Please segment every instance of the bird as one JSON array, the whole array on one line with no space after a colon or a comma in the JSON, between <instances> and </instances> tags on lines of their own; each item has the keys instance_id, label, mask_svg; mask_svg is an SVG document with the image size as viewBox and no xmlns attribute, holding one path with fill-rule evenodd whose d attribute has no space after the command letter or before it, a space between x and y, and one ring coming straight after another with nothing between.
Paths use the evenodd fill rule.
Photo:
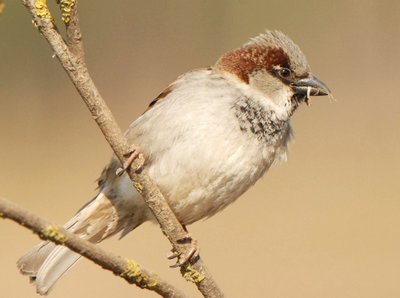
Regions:
<instances>
[{"instance_id":1,"label":"bird","mask_svg":"<svg viewBox=\"0 0 400 298\"><path fill-rule=\"evenodd\" d=\"M232 203L261 178L271 166L287 160L288 145L293 136L290 118L302 103L310 104L310 96L332 95L330 89L312 73L305 56L297 45L281 31L267 30L238 47L223 54L212 67L193 70L181 75L152 101L147 110L128 127L125 136L130 143L138 146L145 159L143 170L149 175L160 189L181 224L185 226L214 215ZM121 238L145 222L156 220L125 173L117 173L122 166L114 155L98 179L98 194L78 211L63 227L69 231L93 243L97 243L119 233ZM46 295L62 275L79 259L80 255L63 246L46 241L34 247L18 260L17 265L21 273L29 276L39 294Z\"/></svg>"}]
</instances>

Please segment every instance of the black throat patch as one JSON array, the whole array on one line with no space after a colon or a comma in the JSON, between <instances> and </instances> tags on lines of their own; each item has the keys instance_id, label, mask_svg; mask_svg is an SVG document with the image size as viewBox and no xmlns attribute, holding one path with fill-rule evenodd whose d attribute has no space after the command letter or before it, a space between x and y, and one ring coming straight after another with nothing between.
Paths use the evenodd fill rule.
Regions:
<instances>
[{"instance_id":1,"label":"black throat patch","mask_svg":"<svg viewBox=\"0 0 400 298\"><path fill-rule=\"evenodd\" d=\"M274 111L269 111L255 102L255 101L247 97L243 97L235 102L234 107L235 114L238 120L240 129L244 132L250 132L256 136L259 141L264 141L268 143L274 143L281 138L283 132L287 130L288 126L288 122L283 120L278 119Z\"/></svg>"}]
</instances>

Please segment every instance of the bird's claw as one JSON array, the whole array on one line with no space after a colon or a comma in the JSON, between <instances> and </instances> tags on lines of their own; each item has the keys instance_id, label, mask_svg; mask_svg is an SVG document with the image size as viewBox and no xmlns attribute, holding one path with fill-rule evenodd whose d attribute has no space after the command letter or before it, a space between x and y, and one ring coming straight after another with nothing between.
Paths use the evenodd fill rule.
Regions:
<instances>
[{"instance_id":1,"label":"bird's claw","mask_svg":"<svg viewBox=\"0 0 400 298\"><path fill-rule=\"evenodd\" d=\"M179 253L174 250L171 250L171 254L170 252L167 256L168 261L169 260L171 260L179 257Z\"/></svg>"},{"instance_id":2,"label":"bird's claw","mask_svg":"<svg viewBox=\"0 0 400 298\"><path fill-rule=\"evenodd\" d=\"M173 250L171 254L169 256L168 254L168 259L173 259L178 258L177 262L173 265L170 266L170 268L177 268L182 266L188 262L189 262L198 258L199 256L199 252L198 241L190 236L189 232L183 238L178 240L177 242L182 244L185 243L190 242L191 245L190 248L185 255L180 254Z\"/></svg>"},{"instance_id":3,"label":"bird's claw","mask_svg":"<svg viewBox=\"0 0 400 298\"><path fill-rule=\"evenodd\" d=\"M140 147L132 147L130 151L126 154L127 160L123 163L122 167L118 168L115 175L120 176L129 169L135 159L139 157L139 156L143 156ZM137 172L141 171L144 164L144 158L143 160L140 164L135 170L135 172Z\"/></svg>"}]
</instances>

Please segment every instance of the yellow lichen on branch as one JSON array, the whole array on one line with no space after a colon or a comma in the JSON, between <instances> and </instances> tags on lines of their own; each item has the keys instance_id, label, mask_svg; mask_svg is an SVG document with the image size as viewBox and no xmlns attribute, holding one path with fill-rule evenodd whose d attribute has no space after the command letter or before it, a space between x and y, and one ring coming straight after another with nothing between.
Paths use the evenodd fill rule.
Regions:
<instances>
[{"instance_id":1,"label":"yellow lichen on branch","mask_svg":"<svg viewBox=\"0 0 400 298\"><path fill-rule=\"evenodd\" d=\"M138 182L133 182L133 185L135 189L136 189L139 194L142 194L143 192L143 186Z\"/></svg>"},{"instance_id":2,"label":"yellow lichen on branch","mask_svg":"<svg viewBox=\"0 0 400 298\"><path fill-rule=\"evenodd\" d=\"M150 277L145 274L144 274L140 266L134 260L130 259L126 259L128 265L126 269L121 275L122 277L126 278L126 279L139 284L141 288L152 288L156 286L157 285L157 281L158 280L149 278Z\"/></svg>"},{"instance_id":3,"label":"yellow lichen on branch","mask_svg":"<svg viewBox=\"0 0 400 298\"><path fill-rule=\"evenodd\" d=\"M52 16L47 6L46 0L36 0L35 4L36 12L37 16L41 18L42 19L46 19L53 20Z\"/></svg>"},{"instance_id":4,"label":"yellow lichen on branch","mask_svg":"<svg viewBox=\"0 0 400 298\"><path fill-rule=\"evenodd\" d=\"M205 276L196 270L190 265L183 265L181 268L181 273L184 278L188 281L195 283L198 283L202 281L205 277Z\"/></svg>"},{"instance_id":5,"label":"yellow lichen on branch","mask_svg":"<svg viewBox=\"0 0 400 298\"><path fill-rule=\"evenodd\" d=\"M44 240L50 240L58 244L62 244L66 241L66 237L62 234L57 226L48 226L42 230L39 236Z\"/></svg>"},{"instance_id":6,"label":"yellow lichen on branch","mask_svg":"<svg viewBox=\"0 0 400 298\"><path fill-rule=\"evenodd\" d=\"M57 0L57 2L60 6L62 17L63 22L66 24L70 23L72 11L76 3L76 0Z\"/></svg>"}]
</instances>

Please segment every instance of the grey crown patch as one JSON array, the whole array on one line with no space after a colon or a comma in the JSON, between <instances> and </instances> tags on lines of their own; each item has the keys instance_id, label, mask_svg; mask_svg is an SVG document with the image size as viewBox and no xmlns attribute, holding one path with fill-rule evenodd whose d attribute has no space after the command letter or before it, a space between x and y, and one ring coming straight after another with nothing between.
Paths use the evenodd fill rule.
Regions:
<instances>
[{"instance_id":1,"label":"grey crown patch","mask_svg":"<svg viewBox=\"0 0 400 298\"><path fill-rule=\"evenodd\" d=\"M249 131L255 135L259 141L264 141L269 144L274 143L281 138L281 133L287 130L288 125L287 121L285 121L278 119L273 111L268 111L251 99L246 97L240 99L235 102L234 107L235 114L238 120L240 129L245 132Z\"/></svg>"}]
</instances>

